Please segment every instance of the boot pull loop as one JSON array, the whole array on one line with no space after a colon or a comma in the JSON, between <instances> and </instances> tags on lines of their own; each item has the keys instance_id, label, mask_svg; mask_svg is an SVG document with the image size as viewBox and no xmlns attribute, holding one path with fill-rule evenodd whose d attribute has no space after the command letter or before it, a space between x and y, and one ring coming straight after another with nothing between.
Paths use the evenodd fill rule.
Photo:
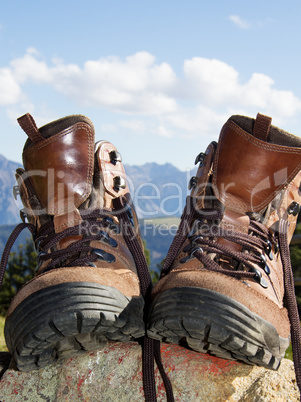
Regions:
<instances>
[{"instance_id":1,"label":"boot pull loop","mask_svg":"<svg viewBox=\"0 0 301 402\"><path fill-rule=\"evenodd\" d=\"M24 131L28 136L33 143L37 143L44 140L45 139L41 134L39 131L33 118L29 113L28 113L17 119L17 120L19 124Z\"/></svg>"},{"instance_id":2,"label":"boot pull loop","mask_svg":"<svg viewBox=\"0 0 301 402\"><path fill-rule=\"evenodd\" d=\"M258 113L256 118L254 127L253 131L253 135L260 140L267 142L267 140L272 120L272 118L268 116Z\"/></svg>"}]
</instances>

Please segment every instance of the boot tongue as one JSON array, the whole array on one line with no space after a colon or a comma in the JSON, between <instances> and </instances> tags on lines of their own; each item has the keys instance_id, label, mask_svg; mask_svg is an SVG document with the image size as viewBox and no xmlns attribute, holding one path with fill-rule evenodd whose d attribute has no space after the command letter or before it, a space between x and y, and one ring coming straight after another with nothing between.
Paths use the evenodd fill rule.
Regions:
<instances>
[{"instance_id":1,"label":"boot tongue","mask_svg":"<svg viewBox=\"0 0 301 402\"><path fill-rule=\"evenodd\" d=\"M93 125L86 117L78 115L68 117L56 121L38 129L32 117L28 114L19 118L18 122L29 138L24 148L23 155L23 163L35 193L46 213L55 216L67 214L77 210L80 205L88 198L91 192L94 164L94 130Z\"/></svg>"}]
</instances>

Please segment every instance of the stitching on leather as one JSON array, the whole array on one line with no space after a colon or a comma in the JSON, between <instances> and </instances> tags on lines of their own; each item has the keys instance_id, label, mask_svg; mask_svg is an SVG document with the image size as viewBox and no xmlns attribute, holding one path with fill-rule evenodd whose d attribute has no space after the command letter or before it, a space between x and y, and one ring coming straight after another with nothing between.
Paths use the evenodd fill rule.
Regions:
<instances>
[{"instance_id":1,"label":"stitching on leather","mask_svg":"<svg viewBox=\"0 0 301 402\"><path fill-rule=\"evenodd\" d=\"M82 195L75 194L75 199L80 205L90 194L89 188L91 184L93 174L94 158L94 153L93 132L91 128L85 123L76 123L76 124L49 138L42 142L35 145L24 152L27 158L31 153L35 152L40 149L44 148L50 144L64 137L74 131L74 129L80 129L86 132L88 139L87 138L88 148L88 164L86 172L85 187ZM65 211L64 207L62 207L57 210L51 211L57 214L59 214Z\"/></svg>"},{"instance_id":2,"label":"stitching on leather","mask_svg":"<svg viewBox=\"0 0 301 402\"><path fill-rule=\"evenodd\" d=\"M274 146L263 142L242 131L243 130L234 123L235 122L230 121L225 124L221 130L220 139L223 137L225 129L230 126L238 135L259 147L267 150L282 153L298 155L301 154L301 149L293 150L289 147L277 145ZM253 211L257 212L271 202L279 192L285 188L287 184L291 182L298 172L300 170L301 162L297 166L292 172L287 179L287 182L282 185L277 187L273 193L264 201L259 204L256 204L255 209L253 206ZM233 201L234 196L230 197L225 194L224 200L223 201L225 205L230 207L233 206L239 208L239 210L244 212L248 211L249 205L244 202L237 202ZM214 162L214 170L213 179L214 187L217 188L217 169L218 159L220 152L220 148L218 145Z\"/></svg>"},{"instance_id":3,"label":"stitching on leather","mask_svg":"<svg viewBox=\"0 0 301 402\"><path fill-rule=\"evenodd\" d=\"M26 150L25 153L26 155L45 147L53 142L54 142L59 138L63 137L74 131L74 128L78 128L88 132L92 132L91 131L90 127L88 130L86 123L77 123L72 126L56 134L49 138L47 138L41 143L36 144Z\"/></svg>"},{"instance_id":4,"label":"stitching on leather","mask_svg":"<svg viewBox=\"0 0 301 402\"><path fill-rule=\"evenodd\" d=\"M272 151L283 153L283 150L285 153L294 154L300 154L301 156L301 149L292 150L292 147L268 143L261 141L249 134L244 132L241 128L237 126L234 122L230 121L224 125L221 135L226 127L227 126L231 126L232 129L240 136L246 139L250 142L259 147L265 149ZM281 147L281 149L278 148Z\"/></svg>"}]
</instances>

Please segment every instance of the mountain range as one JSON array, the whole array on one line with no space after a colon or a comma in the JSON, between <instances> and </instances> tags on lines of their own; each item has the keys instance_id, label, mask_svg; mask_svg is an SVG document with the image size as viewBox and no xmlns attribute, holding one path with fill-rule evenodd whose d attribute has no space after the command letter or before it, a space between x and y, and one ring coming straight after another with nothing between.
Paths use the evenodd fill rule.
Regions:
<instances>
[{"instance_id":1,"label":"mountain range","mask_svg":"<svg viewBox=\"0 0 301 402\"><path fill-rule=\"evenodd\" d=\"M188 171L186 172L181 171L173 165L168 163L161 165L154 163L147 163L141 166L131 165L124 165L131 193L136 209L139 218L153 218L165 216L180 216L184 207L187 194L188 194L187 186L192 173ZM20 221L18 204L14 198L13 193L13 186L16 185L15 174L15 169L23 165L7 160L4 156L0 155L0 225L13 224Z\"/></svg>"},{"instance_id":2,"label":"mountain range","mask_svg":"<svg viewBox=\"0 0 301 402\"><path fill-rule=\"evenodd\" d=\"M8 160L4 156L0 155L0 225L13 224L20 221L20 212L18 208L12 192L13 186L17 184L15 178L15 170L22 165Z\"/></svg>"}]
</instances>

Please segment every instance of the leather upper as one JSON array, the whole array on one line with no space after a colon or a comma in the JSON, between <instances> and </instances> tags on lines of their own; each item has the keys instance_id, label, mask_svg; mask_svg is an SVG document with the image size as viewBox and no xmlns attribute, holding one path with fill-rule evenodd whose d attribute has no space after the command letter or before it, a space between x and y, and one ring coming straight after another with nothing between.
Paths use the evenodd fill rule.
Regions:
<instances>
[{"instance_id":1,"label":"leather upper","mask_svg":"<svg viewBox=\"0 0 301 402\"><path fill-rule=\"evenodd\" d=\"M93 171L94 165L94 133L91 127L85 123L78 123L71 127L31 146L23 151L23 163L38 197L47 214L54 215L61 215L72 211L79 207L91 193Z\"/></svg>"},{"instance_id":2,"label":"leather upper","mask_svg":"<svg viewBox=\"0 0 301 402\"><path fill-rule=\"evenodd\" d=\"M79 235L63 237L50 251L66 249L74 243L81 240L85 235L90 236L91 232L86 230L85 217L94 211L102 211L102 216L108 216L114 224L119 225L118 216L114 215L112 199L122 196L129 205L131 200L123 166L116 148L109 141L102 141L94 144L94 130L93 126L86 117L77 115L67 117L51 123L40 131L36 126L32 117L27 114L21 118L21 127L25 130L29 137L23 152L24 169L18 169L16 175L20 190L21 197L29 222L37 227L37 236L42 225L52 222L55 234L59 234L65 230L76 226L80 227ZM93 263L95 272L102 267L107 272L118 271L125 279L134 275L136 279L134 288L128 287L125 294L137 295L140 291L135 263L132 255L127 246L121 229L116 231L109 225L105 225L100 229L107 234L113 245L109 242L98 240L93 240L89 242L91 249L99 249L103 252L111 254L115 257L114 262L108 262L99 258ZM138 236L139 244L143 247L139 234L138 221L133 207L132 209L133 229ZM43 272L47 267L49 260L40 263L37 272L37 277L44 276ZM80 120L67 127L63 127L73 120ZM120 186L116 185L116 177L121 178ZM95 230L99 232L99 228L96 224L98 219L96 218ZM73 267L71 272L75 272L79 267ZM64 129L58 132L55 131L56 127ZM112 158L112 151L117 159ZM86 268L82 267L81 272ZM60 277L65 278L65 274Z\"/></svg>"},{"instance_id":3,"label":"leather upper","mask_svg":"<svg viewBox=\"0 0 301 402\"><path fill-rule=\"evenodd\" d=\"M213 169L213 188L216 196L226 207L234 211L239 211L243 213L250 212L258 212L267 206L276 196L297 174L301 168L301 148L294 148L265 142L256 138L239 127L233 121L228 121L224 126L221 132Z\"/></svg>"},{"instance_id":4,"label":"leather upper","mask_svg":"<svg viewBox=\"0 0 301 402\"><path fill-rule=\"evenodd\" d=\"M212 142L207 149L204 161L199 167L196 177L196 184L191 192L192 201L198 216L198 211L202 212L201 221L206 227L206 214L220 209L222 215L217 224L225 231L242 233L248 235L250 230L250 219L254 219L264 224L273 234L277 234L279 218L287 219L289 223L288 241L290 241L296 225L296 215L289 213L289 208L292 203L301 204L301 140L272 126L273 138L279 138L279 142L297 145L289 146L269 142L270 119L259 116L254 124L254 120L247 118L238 119L245 123L248 130L229 119L222 129L217 147ZM283 306L284 284L282 261L279 251L273 246L271 252L273 259L270 258L265 248L261 249L257 248L257 253L265 256L270 272L265 272L264 268L253 263L254 268L258 269L267 286L262 286L260 282L251 278L234 278L223 273L223 269L230 271L235 270L235 258L221 254L209 254L211 258L216 260L221 267L220 271L213 271L195 257L188 258L191 241L188 236L174 259L169 273L165 274L154 288L153 297L166 290L175 287L196 286L213 290L224 294L247 306L250 310L273 323L282 336L288 336L290 328L286 312ZM227 247L234 252L244 252L247 258L249 251L233 240L212 236L213 241ZM194 235L199 239L194 243L194 247L202 247L202 229ZM260 140L254 136L254 132L259 133ZM255 125L256 131L250 132Z\"/></svg>"}]
</instances>

